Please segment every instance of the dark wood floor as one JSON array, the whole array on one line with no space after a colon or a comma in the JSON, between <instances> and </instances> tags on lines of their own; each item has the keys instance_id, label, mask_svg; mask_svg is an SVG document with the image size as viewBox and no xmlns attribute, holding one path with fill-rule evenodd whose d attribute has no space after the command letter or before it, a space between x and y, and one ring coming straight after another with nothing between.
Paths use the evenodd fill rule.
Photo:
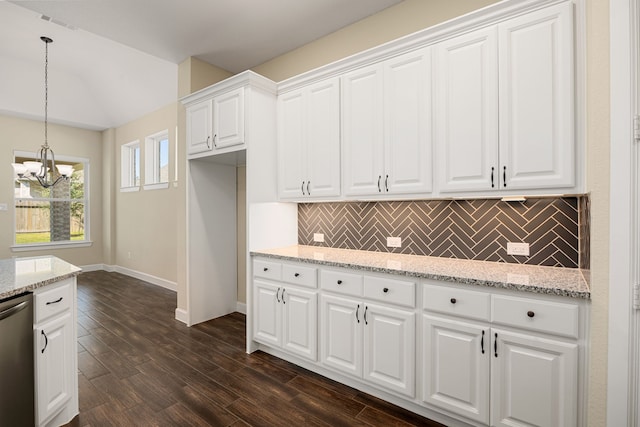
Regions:
<instances>
[{"instance_id":1,"label":"dark wood floor","mask_svg":"<svg viewBox=\"0 0 640 427\"><path fill-rule=\"evenodd\" d=\"M290 426L440 426L438 424L351 388L332 381L262 352L245 354L245 316L236 313L189 328L174 319L175 293L121 274L98 271L83 273L78 278L78 347L80 426Z\"/></svg>"}]
</instances>

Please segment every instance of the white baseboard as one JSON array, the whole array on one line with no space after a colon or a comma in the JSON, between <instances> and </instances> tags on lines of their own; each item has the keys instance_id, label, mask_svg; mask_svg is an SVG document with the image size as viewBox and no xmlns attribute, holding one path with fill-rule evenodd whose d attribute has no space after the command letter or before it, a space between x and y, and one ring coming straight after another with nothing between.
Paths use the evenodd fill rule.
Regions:
<instances>
[{"instance_id":1,"label":"white baseboard","mask_svg":"<svg viewBox=\"0 0 640 427\"><path fill-rule=\"evenodd\" d=\"M133 270L124 267L116 266L115 269L116 272L148 282L155 285L177 292L177 283L173 282L151 275Z\"/></svg>"},{"instance_id":2,"label":"white baseboard","mask_svg":"<svg viewBox=\"0 0 640 427\"><path fill-rule=\"evenodd\" d=\"M116 272L139 279L158 286L177 292L177 285L176 283L145 273L115 265L95 264L91 265L80 266L83 272L88 272L102 270L109 272Z\"/></svg>"},{"instance_id":3,"label":"white baseboard","mask_svg":"<svg viewBox=\"0 0 640 427\"><path fill-rule=\"evenodd\" d=\"M246 303L238 302L237 301L236 311L245 315L246 315Z\"/></svg>"},{"instance_id":4,"label":"white baseboard","mask_svg":"<svg viewBox=\"0 0 640 427\"><path fill-rule=\"evenodd\" d=\"M186 310L178 308L176 308L175 312L175 316L176 320L180 321L188 326L189 326L188 314Z\"/></svg>"}]
</instances>

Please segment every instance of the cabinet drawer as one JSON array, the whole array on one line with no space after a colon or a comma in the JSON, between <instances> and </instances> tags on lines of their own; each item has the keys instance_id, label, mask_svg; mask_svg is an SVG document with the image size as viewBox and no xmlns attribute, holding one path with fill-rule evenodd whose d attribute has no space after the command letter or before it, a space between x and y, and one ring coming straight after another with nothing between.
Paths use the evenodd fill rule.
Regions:
<instances>
[{"instance_id":1,"label":"cabinet drawer","mask_svg":"<svg viewBox=\"0 0 640 427\"><path fill-rule=\"evenodd\" d=\"M273 280L279 281L281 278L281 272L282 268L281 264L277 262L267 261L260 259L255 259L253 265L253 275L257 277L261 277Z\"/></svg>"},{"instance_id":2,"label":"cabinet drawer","mask_svg":"<svg viewBox=\"0 0 640 427\"><path fill-rule=\"evenodd\" d=\"M44 287L42 291L38 291L34 294L35 302L35 322L39 323L51 317L68 310L73 304L72 300L73 296L72 281L63 281L61 285L51 285L55 287Z\"/></svg>"},{"instance_id":3,"label":"cabinet drawer","mask_svg":"<svg viewBox=\"0 0 640 427\"><path fill-rule=\"evenodd\" d=\"M282 264L282 280L289 283L312 288L317 288L317 268L290 264Z\"/></svg>"},{"instance_id":4,"label":"cabinet drawer","mask_svg":"<svg viewBox=\"0 0 640 427\"><path fill-rule=\"evenodd\" d=\"M363 296L363 276L358 274L349 273L337 270L321 270L320 275L320 285L322 289L333 292L355 296Z\"/></svg>"},{"instance_id":5,"label":"cabinet drawer","mask_svg":"<svg viewBox=\"0 0 640 427\"><path fill-rule=\"evenodd\" d=\"M531 330L577 338L579 333L579 309L578 305L506 296L492 295L492 322L506 325L519 327Z\"/></svg>"},{"instance_id":6,"label":"cabinet drawer","mask_svg":"<svg viewBox=\"0 0 640 427\"><path fill-rule=\"evenodd\" d=\"M364 297L370 299L415 308L415 282L405 281L378 277L364 276Z\"/></svg>"},{"instance_id":7,"label":"cabinet drawer","mask_svg":"<svg viewBox=\"0 0 640 427\"><path fill-rule=\"evenodd\" d=\"M423 284L423 309L438 312L475 319L489 321L490 317L491 297L490 293L479 292L463 289L457 289L453 287L428 284Z\"/></svg>"}]
</instances>

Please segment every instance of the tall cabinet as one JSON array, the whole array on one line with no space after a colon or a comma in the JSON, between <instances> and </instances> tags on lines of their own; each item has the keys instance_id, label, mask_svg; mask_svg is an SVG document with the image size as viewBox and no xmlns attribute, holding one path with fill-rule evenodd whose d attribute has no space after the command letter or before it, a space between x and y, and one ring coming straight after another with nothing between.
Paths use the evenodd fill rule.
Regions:
<instances>
[{"instance_id":1,"label":"tall cabinet","mask_svg":"<svg viewBox=\"0 0 640 427\"><path fill-rule=\"evenodd\" d=\"M284 199L299 199L336 197L340 195L340 83L338 78L331 78L278 96L278 160L279 196Z\"/></svg>"},{"instance_id":2,"label":"tall cabinet","mask_svg":"<svg viewBox=\"0 0 640 427\"><path fill-rule=\"evenodd\" d=\"M251 71L246 71L181 99L186 111L187 161L186 168L187 190L187 238L187 258L186 309L176 309L176 318L190 325L212 319L238 310L238 286L245 289L246 283L238 283L237 265L243 265L248 254L237 255L238 241L238 201L246 210L246 223L239 225L246 230L246 240L239 245L249 249L293 242L292 233L279 233L288 237L271 236L261 227L252 227L252 221L258 221L266 216L257 214L263 203L270 207L269 216L292 218L290 206L281 207L272 205L277 199L276 174L276 83ZM239 167L246 167L246 192L237 193ZM237 201L238 194L246 198ZM259 241L259 245L252 245L252 241ZM194 151L194 146L202 149Z\"/></svg>"},{"instance_id":3,"label":"tall cabinet","mask_svg":"<svg viewBox=\"0 0 640 427\"><path fill-rule=\"evenodd\" d=\"M486 191L561 188L572 188L576 185L575 176L573 38L573 4L568 2L527 14L438 43L434 47L436 54L436 90L435 105L438 169L438 186L441 192Z\"/></svg>"},{"instance_id":4,"label":"tall cabinet","mask_svg":"<svg viewBox=\"0 0 640 427\"><path fill-rule=\"evenodd\" d=\"M431 48L424 48L349 72L342 76L342 124L343 140L342 151L343 191L345 196L385 196L410 193L428 193L432 190L431 85Z\"/></svg>"}]
</instances>

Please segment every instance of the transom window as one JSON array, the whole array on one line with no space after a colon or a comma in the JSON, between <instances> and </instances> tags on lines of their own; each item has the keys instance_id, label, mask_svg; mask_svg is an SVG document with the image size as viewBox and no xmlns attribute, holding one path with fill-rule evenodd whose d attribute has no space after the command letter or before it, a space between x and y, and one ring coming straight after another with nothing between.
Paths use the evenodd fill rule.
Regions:
<instances>
[{"instance_id":1,"label":"transom window","mask_svg":"<svg viewBox=\"0 0 640 427\"><path fill-rule=\"evenodd\" d=\"M168 130L165 130L149 136L145 138L145 181L144 190L164 188L168 188L169 176L169 147Z\"/></svg>"}]
</instances>

